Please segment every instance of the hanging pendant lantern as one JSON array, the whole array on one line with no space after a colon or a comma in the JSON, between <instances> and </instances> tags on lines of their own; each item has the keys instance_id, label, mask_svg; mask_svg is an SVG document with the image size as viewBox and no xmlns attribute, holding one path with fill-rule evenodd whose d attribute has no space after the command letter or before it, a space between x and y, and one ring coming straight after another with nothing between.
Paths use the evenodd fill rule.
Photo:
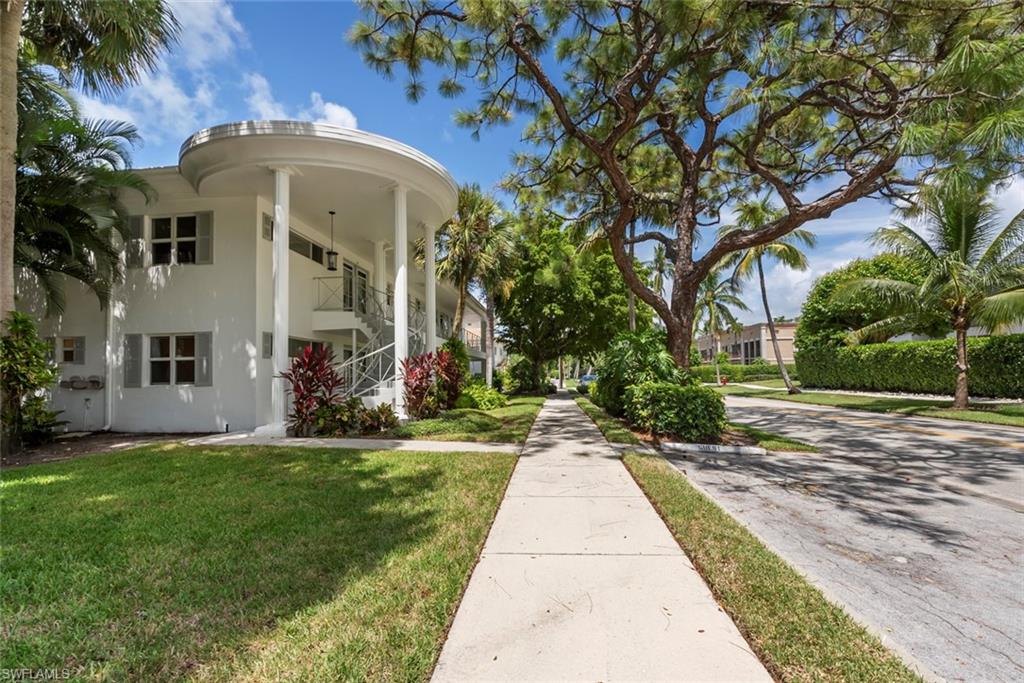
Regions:
<instances>
[{"instance_id":1,"label":"hanging pendant lantern","mask_svg":"<svg viewBox=\"0 0 1024 683\"><path fill-rule=\"evenodd\" d=\"M334 217L336 212L334 210L330 210L329 212L331 224L331 248L327 253L327 271L337 271L338 267L337 263L338 259L338 254L334 249Z\"/></svg>"}]
</instances>

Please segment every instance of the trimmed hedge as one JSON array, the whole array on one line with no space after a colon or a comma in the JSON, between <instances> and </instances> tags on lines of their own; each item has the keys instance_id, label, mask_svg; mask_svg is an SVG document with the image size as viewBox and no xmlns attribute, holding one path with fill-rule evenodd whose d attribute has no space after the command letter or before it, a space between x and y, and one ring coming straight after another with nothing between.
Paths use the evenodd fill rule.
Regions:
<instances>
[{"instance_id":1,"label":"trimmed hedge","mask_svg":"<svg viewBox=\"0 0 1024 683\"><path fill-rule=\"evenodd\" d=\"M455 408L469 408L483 410L490 410L506 406L508 402L506 396L496 389L487 386L481 382L473 382L464 387L455 404Z\"/></svg>"},{"instance_id":2,"label":"trimmed hedge","mask_svg":"<svg viewBox=\"0 0 1024 683\"><path fill-rule=\"evenodd\" d=\"M781 374L776 363L757 363L749 365L720 364L720 374L727 377L731 383L781 378ZM704 364L690 367L690 374L703 382L715 383L715 370L713 364ZM796 365L787 363L786 367L791 379L795 380L799 378Z\"/></svg>"},{"instance_id":3,"label":"trimmed hedge","mask_svg":"<svg viewBox=\"0 0 1024 683\"><path fill-rule=\"evenodd\" d=\"M656 435L671 435L687 441L706 441L716 439L726 427L726 412L723 398L709 387L676 384L669 382L645 382L626 388L625 403L627 420L636 427Z\"/></svg>"},{"instance_id":4,"label":"trimmed hedge","mask_svg":"<svg viewBox=\"0 0 1024 683\"><path fill-rule=\"evenodd\" d=\"M951 339L915 342L894 342L845 347L802 350L796 354L796 365L803 386L817 388L911 392L952 395L955 385L955 341ZM971 395L1004 398L1024 398L1024 334L968 338L968 384Z\"/></svg>"}]
</instances>

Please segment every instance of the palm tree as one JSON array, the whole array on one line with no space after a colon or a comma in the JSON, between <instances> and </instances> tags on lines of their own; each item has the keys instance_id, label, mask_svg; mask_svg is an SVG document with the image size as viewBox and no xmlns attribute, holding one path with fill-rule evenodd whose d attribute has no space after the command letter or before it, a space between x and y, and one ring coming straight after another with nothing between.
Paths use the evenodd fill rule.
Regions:
<instances>
[{"instance_id":1,"label":"palm tree","mask_svg":"<svg viewBox=\"0 0 1024 683\"><path fill-rule=\"evenodd\" d=\"M716 382L721 383L721 377L718 356L720 349L720 336L738 321L731 308L745 311L749 310L739 297L737 283L731 278L723 278L724 267L720 265L709 272L699 287L694 318L694 326L705 333L713 336L713 351Z\"/></svg>"},{"instance_id":2,"label":"palm tree","mask_svg":"<svg viewBox=\"0 0 1024 683\"><path fill-rule=\"evenodd\" d=\"M895 280L865 279L853 281L840 288L834 296L849 299L867 296L875 297L887 310L887 316L850 334L855 343L881 331L909 328L917 320L940 313L949 321L956 338L956 376L954 408L965 409L969 406L967 341L968 329L978 325L991 333L999 333L1011 325L1024 321L1024 211L1018 214L1003 228L997 228L997 210L987 198L987 187L949 186L919 196L920 215L928 222L924 236L902 222L881 228L874 235L873 242L917 261L925 268L926 276L920 285Z\"/></svg>"},{"instance_id":3,"label":"palm tree","mask_svg":"<svg viewBox=\"0 0 1024 683\"><path fill-rule=\"evenodd\" d=\"M127 215L119 200L122 189L134 189L149 197L149 187L141 177L127 169L130 164L129 146L137 140L137 132L132 125L120 122L78 120L70 100L47 99L26 93L18 141L17 189L14 264L34 274L45 293L49 312L60 312L63 308L63 275L78 280L93 290L103 306L108 303L111 287L123 278L119 254L127 234ZM21 83L28 85L32 80L26 77Z\"/></svg>"},{"instance_id":4,"label":"palm tree","mask_svg":"<svg viewBox=\"0 0 1024 683\"><path fill-rule=\"evenodd\" d=\"M0 3L0 319L14 308L14 269L16 166L18 115L17 111L19 60L52 66L70 83L75 83L90 91L113 91L134 83L155 67L163 50L176 40L178 25L165 0L123 0L119 2L97 2L93 0L7 0Z\"/></svg>"},{"instance_id":5,"label":"palm tree","mask_svg":"<svg viewBox=\"0 0 1024 683\"><path fill-rule=\"evenodd\" d=\"M476 279L485 296L486 318L486 341L485 379L487 386L492 386L494 366L495 314L497 302L507 297L515 283L515 262L517 254L515 247L515 226L512 220L502 219L492 225L487 237L481 262L481 269Z\"/></svg>"},{"instance_id":6,"label":"palm tree","mask_svg":"<svg viewBox=\"0 0 1024 683\"><path fill-rule=\"evenodd\" d=\"M660 295L664 295L664 284L667 278L671 277L672 269L672 264L668 261L666 247L660 243L654 246L653 257L650 266L652 270L652 289Z\"/></svg>"},{"instance_id":7,"label":"palm tree","mask_svg":"<svg viewBox=\"0 0 1024 683\"><path fill-rule=\"evenodd\" d=\"M458 193L458 207L455 215L439 229L436 236L437 264L437 275L452 282L456 286L458 297L453 323L453 328L456 334L461 330L469 287L490 267L495 256L495 250L489 245L495 236L504 232L494 229L497 224L504 221L498 203L489 195L482 192L477 183L460 186Z\"/></svg>"},{"instance_id":8,"label":"palm tree","mask_svg":"<svg viewBox=\"0 0 1024 683\"><path fill-rule=\"evenodd\" d=\"M777 240L733 253L724 262L733 269L733 279L738 282L745 281L757 273L764 310L776 361L782 378L790 394L801 393L790 378L781 354L774 319L770 310L764 274L764 261L775 261L795 270L806 270L808 266L806 255L800 250L800 246L813 247L816 241L815 236L806 229L797 229ZM735 225L723 226L720 234L742 229L749 229L769 223L782 213L766 198L740 203L738 207L738 217Z\"/></svg>"}]
</instances>

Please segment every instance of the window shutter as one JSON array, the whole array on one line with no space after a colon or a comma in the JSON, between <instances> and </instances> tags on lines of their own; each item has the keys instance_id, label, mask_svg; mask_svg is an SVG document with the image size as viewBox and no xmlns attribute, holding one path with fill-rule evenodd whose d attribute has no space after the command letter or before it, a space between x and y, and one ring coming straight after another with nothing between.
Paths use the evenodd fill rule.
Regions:
<instances>
[{"instance_id":1,"label":"window shutter","mask_svg":"<svg viewBox=\"0 0 1024 683\"><path fill-rule=\"evenodd\" d=\"M273 359L273 334L270 332L262 332L262 359Z\"/></svg>"},{"instance_id":2,"label":"window shutter","mask_svg":"<svg viewBox=\"0 0 1024 683\"><path fill-rule=\"evenodd\" d=\"M143 216L139 215L128 216L128 238L126 246L126 264L128 268L140 268L144 267L144 252L145 248Z\"/></svg>"},{"instance_id":3,"label":"window shutter","mask_svg":"<svg viewBox=\"0 0 1024 683\"><path fill-rule=\"evenodd\" d=\"M124 388L137 388L142 386L142 368L143 364L142 349L142 335L138 334L127 334L124 338Z\"/></svg>"},{"instance_id":4,"label":"window shutter","mask_svg":"<svg viewBox=\"0 0 1024 683\"><path fill-rule=\"evenodd\" d=\"M74 364L85 364L85 337L74 337Z\"/></svg>"},{"instance_id":5,"label":"window shutter","mask_svg":"<svg viewBox=\"0 0 1024 683\"><path fill-rule=\"evenodd\" d=\"M212 386L212 332L200 332L195 334L195 386Z\"/></svg>"},{"instance_id":6,"label":"window shutter","mask_svg":"<svg viewBox=\"0 0 1024 683\"><path fill-rule=\"evenodd\" d=\"M263 211L262 216L262 234L263 238L269 241L273 241L273 219L271 215Z\"/></svg>"},{"instance_id":7,"label":"window shutter","mask_svg":"<svg viewBox=\"0 0 1024 683\"><path fill-rule=\"evenodd\" d=\"M198 215L197 225L196 264L213 264L213 212L200 212Z\"/></svg>"}]
</instances>

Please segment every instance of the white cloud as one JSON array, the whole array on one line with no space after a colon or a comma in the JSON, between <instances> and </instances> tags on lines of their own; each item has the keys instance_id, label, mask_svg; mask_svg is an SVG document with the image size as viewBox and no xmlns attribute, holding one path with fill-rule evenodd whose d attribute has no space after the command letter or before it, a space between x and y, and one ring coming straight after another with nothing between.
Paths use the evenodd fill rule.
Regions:
<instances>
[{"instance_id":1,"label":"white cloud","mask_svg":"<svg viewBox=\"0 0 1024 683\"><path fill-rule=\"evenodd\" d=\"M358 128L358 120L350 109L337 103L325 100L319 92L311 92L309 106L297 112L294 117L290 116L286 105L274 98L269 81L261 73L249 72L243 78L243 82L248 91L246 101L253 115L261 119L294 119L335 125L350 128Z\"/></svg>"},{"instance_id":2,"label":"white cloud","mask_svg":"<svg viewBox=\"0 0 1024 683\"><path fill-rule=\"evenodd\" d=\"M175 0L170 6L180 25L179 46L174 50L189 70L198 71L213 63L232 57L238 47L248 45L248 37L243 27L234 15L232 7L224 0L201 1L203 2Z\"/></svg>"},{"instance_id":3,"label":"white cloud","mask_svg":"<svg viewBox=\"0 0 1024 683\"><path fill-rule=\"evenodd\" d=\"M105 102L97 98L80 93L76 98L82 116L89 119L103 119L123 121L138 125L136 113L128 108L111 103Z\"/></svg>"},{"instance_id":4,"label":"white cloud","mask_svg":"<svg viewBox=\"0 0 1024 683\"><path fill-rule=\"evenodd\" d=\"M245 101L254 115L261 119L285 119L289 118L284 106L273 98L269 82L265 77L257 73L247 73L243 78L243 82L250 92Z\"/></svg>"},{"instance_id":5,"label":"white cloud","mask_svg":"<svg viewBox=\"0 0 1024 683\"><path fill-rule=\"evenodd\" d=\"M311 95L311 106L299 114L300 119L309 119L319 123L326 123L349 128L358 128L358 123L356 117L348 108L339 104L324 100L319 92L313 91Z\"/></svg>"},{"instance_id":6,"label":"white cloud","mask_svg":"<svg viewBox=\"0 0 1024 683\"><path fill-rule=\"evenodd\" d=\"M152 72L143 76L139 83L116 95L108 101L82 93L77 94L84 115L91 118L108 118L129 121L138 126L144 142L159 144L169 141L177 141L201 127L214 122L224 114L217 104L216 82L209 72L211 66L232 58L239 48L248 44L246 33L234 15L231 6L223 0L204 2L186 2L179 0L172 3L172 9L181 27L178 44L171 47Z\"/></svg>"}]
</instances>

